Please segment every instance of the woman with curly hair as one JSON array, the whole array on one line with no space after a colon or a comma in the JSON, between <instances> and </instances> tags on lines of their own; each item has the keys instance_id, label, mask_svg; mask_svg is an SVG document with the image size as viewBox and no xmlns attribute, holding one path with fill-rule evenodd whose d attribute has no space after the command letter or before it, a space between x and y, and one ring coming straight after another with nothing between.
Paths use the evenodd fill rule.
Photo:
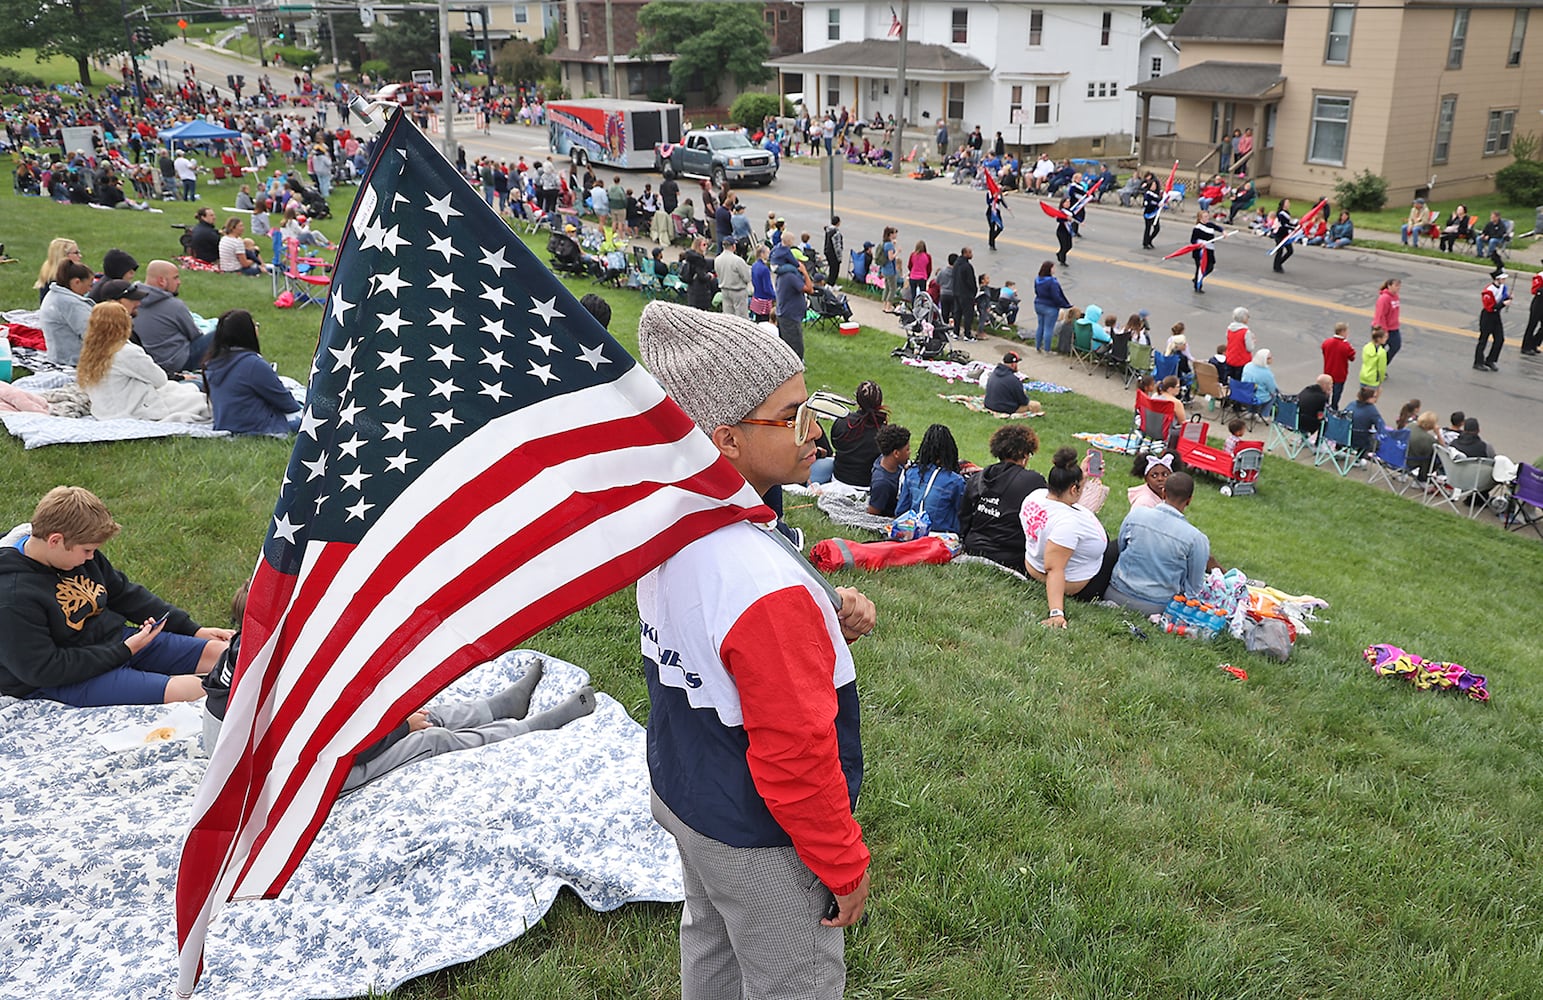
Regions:
<instances>
[{"instance_id":1,"label":"woman with curly hair","mask_svg":"<svg viewBox=\"0 0 1543 1000\"><path fill-rule=\"evenodd\" d=\"M95 305L89 319L77 371L77 382L91 399L92 415L101 420L130 418L144 420L189 423L209 423L213 417L203 393L194 384L171 380L140 346L129 342L133 324L128 312L115 301Z\"/></svg>"},{"instance_id":2,"label":"woman with curly hair","mask_svg":"<svg viewBox=\"0 0 1543 1000\"><path fill-rule=\"evenodd\" d=\"M963 545L964 553L985 557L1016 571L1023 570L1025 554L1025 537L1020 520L1020 511L1025 500L1034 492L1048 486L1041 474L1026 467L1027 460L1038 451L1039 441L1034 431L1023 423L1008 423L997 429L990 439L990 452L998 461L967 480L964 496Z\"/></svg>"}]
</instances>

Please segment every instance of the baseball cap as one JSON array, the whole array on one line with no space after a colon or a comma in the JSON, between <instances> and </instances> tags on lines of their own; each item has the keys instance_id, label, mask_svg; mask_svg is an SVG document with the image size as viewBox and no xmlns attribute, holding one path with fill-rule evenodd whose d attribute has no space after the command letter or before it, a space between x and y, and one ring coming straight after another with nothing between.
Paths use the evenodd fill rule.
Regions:
<instances>
[{"instance_id":1,"label":"baseball cap","mask_svg":"<svg viewBox=\"0 0 1543 1000\"><path fill-rule=\"evenodd\" d=\"M1022 357L1015 351L1008 351L1003 356L1002 363L1010 365L1019 363Z\"/></svg>"},{"instance_id":2,"label":"baseball cap","mask_svg":"<svg viewBox=\"0 0 1543 1000\"><path fill-rule=\"evenodd\" d=\"M144 299L148 293L146 288L137 282L131 282L120 279L110 279L102 282L95 291L94 298L96 302L101 303L123 299L127 299L136 301Z\"/></svg>"}]
</instances>

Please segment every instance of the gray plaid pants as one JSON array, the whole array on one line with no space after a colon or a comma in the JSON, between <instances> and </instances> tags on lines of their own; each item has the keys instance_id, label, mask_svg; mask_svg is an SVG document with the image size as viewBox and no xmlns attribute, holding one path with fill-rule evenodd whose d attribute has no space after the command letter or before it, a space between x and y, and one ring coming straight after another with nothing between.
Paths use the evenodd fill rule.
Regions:
<instances>
[{"instance_id":1,"label":"gray plaid pants","mask_svg":"<svg viewBox=\"0 0 1543 1000\"><path fill-rule=\"evenodd\" d=\"M820 924L832 895L789 846L766 848L735 848L704 836L687 826L654 794L650 794L653 816L676 839L682 859L686 897L681 920L682 1000L838 1000L844 994L845 974L842 930Z\"/></svg>"}]
</instances>

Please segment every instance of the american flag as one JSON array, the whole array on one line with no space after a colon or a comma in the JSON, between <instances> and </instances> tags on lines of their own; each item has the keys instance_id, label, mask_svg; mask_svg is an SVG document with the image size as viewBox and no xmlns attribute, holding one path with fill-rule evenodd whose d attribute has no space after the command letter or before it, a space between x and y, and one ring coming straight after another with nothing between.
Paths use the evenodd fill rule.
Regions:
<instances>
[{"instance_id":1,"label":"american flag","mask_svg":"<svg viewBox=\"0 0 1543 1000\"><path fill-rule=\"evenodd\" d=\"M892 38L898 38L902 35L904 26L893 5L891 5L890 9L892 21L888 31L888 36Z\"/></svg>"},{"instance_id":2,"label":"american flag","mask_svg":"<svg viewBox=\"0 0 1543 1000\"><path fill-rule=\"evenodd\" d=\"M221 738L197 795L176 885L180 996L190 996L201 974L208 924L227 900L277 897L317 834L357 751L377 741L459 676L568 614L626 586L695 539L740 519L771 520L759 497L640 366L599 326L400 111L383 130L346 231L311 373L307 406L251 588L238 667Z\"/></svg>"}]
</instances>

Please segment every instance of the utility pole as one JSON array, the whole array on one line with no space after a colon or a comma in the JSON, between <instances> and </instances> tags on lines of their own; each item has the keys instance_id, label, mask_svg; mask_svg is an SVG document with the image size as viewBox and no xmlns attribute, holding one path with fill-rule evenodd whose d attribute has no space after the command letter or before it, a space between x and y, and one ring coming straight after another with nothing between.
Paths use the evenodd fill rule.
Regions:
<instances>
[{"instance_id":1,"label":"utility pole","mask_svg":"<svg viewBox=\"0 0 1543 1000\"><path fill-rule=\"evenodd\" d=\"M334 63L334 82L340 78L340 68L332 10L328 9L326 13L326 18L332 58Z\"/></svg>"},{"instance_id":2,"label":"utility pole","mask_svg":"<svg viewBox=\"0 0 1543 1000\"><path fill-rule=\"evenodd\" d=\"M456 162L456 145L454 137L454 120L455 106L453 81L451 71L449 8L450 0L438 0L439 12L439 33L444 127L443 128L443 151L446 159L452 163Z\"/></svg>"},{"instance_id":3,"label":"utility pole","mask_svg":"<svg viewBox=\"0 0 1543 1000\"><path fill-rule=\"evenodd\" d=\"M260 62L263 67L267 67L269 63L265 51L263 41L263 26L261 16L258 8L254 6L252 19L253 33L256 39L259 52Z\"/></svg>"},{"instance_id":4,"label":"utility pole","mask_svg":"<svg viewBox=\"0 0 1543 1000\"><path fill-rule=\"evenodd\" d=\"M906 121L906 74L909 19L909 0L902 0L900 17L901 23L897 64L896 117L896 127L893 142L891 171L897 174L902 172L902 154Z\"/></svg>"},{"instance_id":5,"label":"utility pole","mask_svg":"<svg viewBox=\"0 0 1543 1000\"><path fill-rule=\"evenodd\" d=\"M605 31L606 37L610 96L614 99L619 98L620 94L616 76L615 47L612 0L605 0Z\"/></svg>"},{"instance_id":6,"label":"utility pole","mask_svg":"<svg viewBox=\"0 0 1543 1000\"><path fill-rule=\"evenodd\" d=\"M133 35L133 28L130 23L125 0L120 0L120 7L124 21L131 67L133 72L136 105L139 114L144 112L145 92Z\"/></svg>"}]
</instances>

